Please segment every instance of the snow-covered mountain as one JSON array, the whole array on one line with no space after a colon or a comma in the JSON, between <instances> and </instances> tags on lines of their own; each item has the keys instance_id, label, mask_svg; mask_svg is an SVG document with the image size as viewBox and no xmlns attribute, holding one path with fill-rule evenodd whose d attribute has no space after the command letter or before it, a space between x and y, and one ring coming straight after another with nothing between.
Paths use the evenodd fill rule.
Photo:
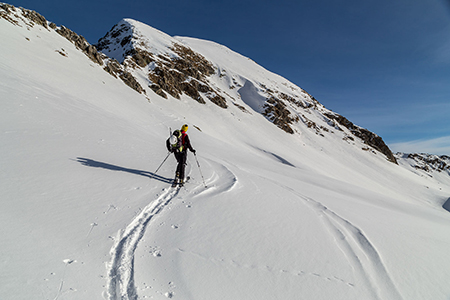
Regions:
<instances>
[{"instance_id":1,"label":"snow-covered mountain","mask_svg":"<svg viewBox=\"0 0 450 300\"><path fill-rule=\"evenodd\" d=\"M64 27L51 23L38 13L0 3L0 52L1 136L0 149L1 241L0 299L341 299L449 299L450 258L447 250L450 245L450 182L448 158L401 154L393 155L380 137L327 109L304 90L222 45L198 39L171 36L134 20L123 19L93 47L81 36ZM189 184L180 189L169 188L176 162L171 156L160 166L168 154L164 144L170 131L185 123L190 126L188 133L198 156L188 155Z\"/></svg>"},{"instance_id":2,"label":"snow-covered mountain","mask_svg":"<svg viewBox=\"0 0 450 300\"><path fill-rule=\"evenodd\" d=\"M99 50L122 64L140 83L138 91L146 93L149 88L162 97L179 99L182 94L204 105L208 100L222 108L227 108L232 104L242 111L237 113L261 114L280 128L290 134L299 134L307 128L322 136L339 132L339 136L344 140L360 139L367 145L362 149L381 151L391 162L396 162L394 155L379 136L352 123L342 116L327 109L305 91L283 78L266 70L251 60L221 45L208 41L183 37L172 37L147 25L131 19L124 19L112 28L96 45Z\"/></svg>"}]
</instances>

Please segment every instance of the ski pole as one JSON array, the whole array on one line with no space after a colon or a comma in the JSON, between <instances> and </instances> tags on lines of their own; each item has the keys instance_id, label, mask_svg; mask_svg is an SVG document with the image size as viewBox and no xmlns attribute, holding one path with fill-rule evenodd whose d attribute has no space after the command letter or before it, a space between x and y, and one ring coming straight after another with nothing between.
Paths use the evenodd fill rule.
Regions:
<instances>
[{"instance_id":1,"label":"ski pole","mask_svg":"<svg viewBox=\"0 0 450 300\"><path fill-rule=\"evenodd\" d=\"M199 169L203 182L205 186L206 189L207 187L205 183L204 176L203 178L202 172L200 166L200 165L196 156L196 154L194 151L194 155Z\"/></svg>"},{"instance_id":2,"label":"ski pole","mask_svg":"<svg viewBox=\"0 0 450 300\"><path fill-rule=\"evenodd\" d=\"M153 174L151 178L153 178L165 162L169 156L171 152L168 152L167 156L166 157L161 164Z\"/></svg>"}]
</instances>

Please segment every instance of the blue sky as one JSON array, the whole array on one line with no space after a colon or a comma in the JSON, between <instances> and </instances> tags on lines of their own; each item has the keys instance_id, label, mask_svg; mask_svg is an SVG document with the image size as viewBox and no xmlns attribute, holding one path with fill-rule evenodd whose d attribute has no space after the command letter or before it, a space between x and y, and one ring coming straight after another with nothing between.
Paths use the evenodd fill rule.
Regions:
<instances>
[{"instance_id":1,"label":"blue sky","mask_svg":"<svg viewBox=\"0 0 450 300\"><path fill-rule=\"evenodd\" d=\"M450 155L450 0L348 0L344 1L326 0L253 0L225 1L203 0L121 0L79 0L75 1L53 0L11 0L5 2L37 11L49 20L59 25L64 25L86 38L90 43L94 43L123 18L136 19L171 35L195 37L218 42L250 58L267 69L284 77L306 90L328 108L343 115L356 124L375 132L383 138L393 151L416 152L425 152Z\"/></svg>"}]
</instances>

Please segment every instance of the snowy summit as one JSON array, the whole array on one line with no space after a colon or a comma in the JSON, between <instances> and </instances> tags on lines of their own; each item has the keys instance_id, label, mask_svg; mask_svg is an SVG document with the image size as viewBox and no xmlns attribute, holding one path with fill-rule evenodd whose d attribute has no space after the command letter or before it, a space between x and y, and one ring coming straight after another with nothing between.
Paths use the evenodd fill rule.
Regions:
<instances>
[{"instance_id":1,"label":"snowy summit","mask_svg":"<svg viewBox=\"0 0 450 300\"><path fill-rule=\"evenodd\" d=\"M185 300L254 299L377 299L381 300L450 299L450 256L450 173L448 157L428 154L394 154L378 135L329 110L303 89L260 66L255 62L217 43L186 37L172 37L143 23L129 19L122 20L94 45L66 27L49 22L36 12L0 3L0 19L1 163L0 196L2 229L0 299L181 299ZM187 175L191 178L183 187L171 187L177 161L164 145L171 132L184 124L189 124L188 135L197 155L188 154Z\"/></svg>"}]
</instances>

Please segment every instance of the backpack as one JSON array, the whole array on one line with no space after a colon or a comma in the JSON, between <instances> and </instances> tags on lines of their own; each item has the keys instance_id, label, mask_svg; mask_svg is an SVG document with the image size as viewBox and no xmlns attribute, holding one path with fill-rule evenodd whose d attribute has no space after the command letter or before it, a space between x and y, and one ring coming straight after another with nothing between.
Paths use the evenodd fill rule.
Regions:
<instances>
[{"instance_id":1,"label":"backpack","mask_svg":"<svg viewBox=\"0 0 450 300\"><path fill-rule=\"evenodd\" d=\"M175 130L169 138L169 143L172 150L177 152L181 152L183 149L182 138L182 134L179 130Z\"/></svg>"}]
</instances>

